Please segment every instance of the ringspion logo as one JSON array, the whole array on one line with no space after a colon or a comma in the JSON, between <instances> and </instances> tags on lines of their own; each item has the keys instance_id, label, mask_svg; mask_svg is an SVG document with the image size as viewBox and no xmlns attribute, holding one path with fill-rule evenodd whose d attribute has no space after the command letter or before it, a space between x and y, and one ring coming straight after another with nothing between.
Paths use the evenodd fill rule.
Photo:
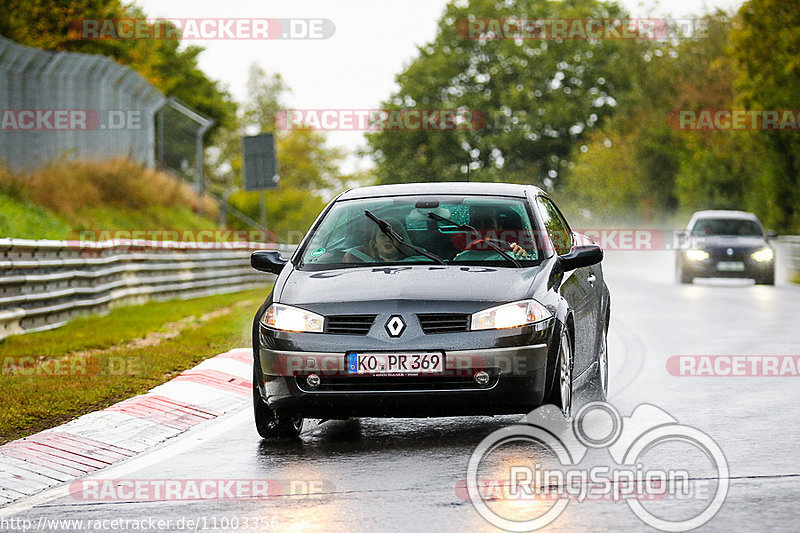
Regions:
<instances>
[{"instance_id":1,"label":"ringspion logo","mask_svg":"<svg viewBox=\"0 0 800 533\"><path fill-rule=\"evenodd\" d=\"M606 499L625 502L633 513L644 523L659 530L673 532L689 531L705 524L715 516L725 502L730 482L727 460L718 444L702 431L683 424L660 408L649 404L640 404L629 417L622 417L615 407L605 402L592 402L581 408L572 420L566 420L556 406L545 405L532 411L519 424L497 430L485 438L475 449L468 462L466 481L467 494L478 513L494 527L517 532L537 530L553 523L572 502ZM486 491L486 478L478 473L487 470L504 472L502 489L490 493ZM688 447L702 458L702 473L695 470L699 467L685 459L690 451L683 450L679 462L670 446L677 444ZM613 460L613 466L604 463L585 466L584 460L590 450L604 450ZM694 505L652 508L645 504L650 501L683 500L691 498ZM524 445L541 452L526 458ZM659 460L658 452L668 448L666 464ZM657 468L646 466L655 455ZM553 467L546 463L545 453L553 459ZM522 501L525 506L513 506L512 501ZM502 456L504 447L510 451L508 456Z\"/></svg>"}]
</instances>

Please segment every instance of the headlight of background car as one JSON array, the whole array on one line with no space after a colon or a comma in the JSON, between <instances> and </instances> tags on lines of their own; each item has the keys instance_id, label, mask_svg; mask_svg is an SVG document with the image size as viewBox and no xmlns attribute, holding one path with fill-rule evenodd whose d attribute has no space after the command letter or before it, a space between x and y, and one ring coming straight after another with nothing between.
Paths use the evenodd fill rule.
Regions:
<instances>
[{"instance_id":1,"label":"headlight of background car","mask_svg":"<svg viewBox=\"0 0 800 533\"><path fill-rule=\"evenodd\" d=\"M696 261L702 261L709 258L709 254L702 250L691 249L686 252L686 256L690 259Z\"/></svg>"},{"instance_id":2,"label":"headlight of background car","mask_svg":"<svg viewBox=\"0 0 800 533\"><path fill-rule=\"evenodd\" d=\"M770 261L774 258L774 253L772 249L768 248L764 248L764 249L757 251L752 254L753 259L758 262L765 262Z\"/></svg>"},{"instance_id":3,"label":"headlight of background car","mask_svg":"<svg viewBox=\"0 0 800 533\"><path fill-rule=\"evenodd\" d=\"M471 324L471 330L503 329L523 326L544 320L552 317L552 314L540 304L534 300L524 300L526 301L515 302L491 308L481 311L472 315Z\"/></svg>"},{"instance_id":4,"label":"headlight of background car","mask_svg":"<svg viewBox=\"0 0 800 533\"><path fill-rule=\"evenodd\" d=\"M261 320L265 326L279 330L299 332L323 332L323 317L312 312L277 303L273 303L267 310Z\"/></svg>"}]
</instances>

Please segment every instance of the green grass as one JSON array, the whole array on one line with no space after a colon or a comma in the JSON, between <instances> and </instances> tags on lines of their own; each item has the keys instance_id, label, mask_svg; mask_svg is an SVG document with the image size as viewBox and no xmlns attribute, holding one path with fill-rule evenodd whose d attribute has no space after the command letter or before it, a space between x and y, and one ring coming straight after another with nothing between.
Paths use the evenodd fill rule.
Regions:
<instances>
[{"instance_id":1,"label":"green grass","mask_svg":"<svg viewBox=\"0 0 800 533\"><path fill-rule=\"evenodd\" d=\"M219 209L215 201L207 196L198 196L191 185L162 172L144 167L125 158L95 161L64 161L32 171L11 172L0 164L0 236L27 239L60 239L77 238L78 232L89 230L198 230L217 229Z\"/></svg>"},{"instance_id":2,"label":"green grass","mask_svg":"<svg viewBox=\"0 0 800 533\"><path fill-rule=\"evenodd\" d=\"M193 212L189 207L183 206L168 207L164 206L150 206L136 210L116 207L104 207L82 208L76 212L61 216L43 207L38 206L26 200L0 194L0 237L8 237L30 239L51 239L62 240L76 237L81 230L200 230L215 229L219 226L216 221Z\"/></svg>"},{"instance_id":3,"label":"green grass","mask_svg":"<svg viewBox=\"0 0 800 533\"><path fill-rule=\"evenodd\" d=\"M0 193L0 237L9 237L35 239L65 239L70 231L70 225L58 216L44 208L35 205L27 201L17 199Z\"/></svg>"},{"instance_id":4,"label":"green grass","mask_svg":"<svg viewBox=\"0 0 800 533\"><path fill-rule=\"evenodd\" d=\"M250 346L250 330L253 315L270 289L266 288L183 301L178 300L117 308L104 316L91 316L77 319L56 330L10 337L0 341L0 360L3 364L0 375L0 443L19 438L60 424L83 414L106 407L121 400L144 392L210 357L233 348ZM145 338L154 333L164 335L160 342L142 345ZM227 314L214 314L201 322L202 315L230 308ZM168 339L168 332L176 330L176 322L183 328L178 335Z\"/></svg>"},{"instance_id":5,"label":"green grass","mask_svg":"<svg viewBox=\"0 0 800 533\"><path fill-rule=\"evenodd\" d=\"M116 229L129 230L196 230L215 229L219 226L216 221L206 218L191 211L188 207L178 206L173 207L157 206L151 206L136 211L103 207L82 209L69 218L74 231L93 230L112 230Z\"/></svg>"}]
</instances>

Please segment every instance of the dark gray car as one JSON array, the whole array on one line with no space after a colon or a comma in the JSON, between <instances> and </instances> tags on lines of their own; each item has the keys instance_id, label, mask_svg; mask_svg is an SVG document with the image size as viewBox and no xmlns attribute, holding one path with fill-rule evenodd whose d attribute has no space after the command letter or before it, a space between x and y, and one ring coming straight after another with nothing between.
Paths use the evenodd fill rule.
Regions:
<instances>
[{"instance_id":1,"label":"dark gray car","mask_svg":"<svg viewBox=\"0 0 800 533\"><path fill-rule=\"evenodd\" d=\"M775 253L769 239L775 236L774 232L766 232L758 219L754 214L742 211L718 210L698 211L692 216L685 232L679 234L680 243L676 258L676 278L680 283L689 284L696 278L753 278L757 284L775 285Z\"/></svg>"},{"instance_id":2,"label":"dark gray car","mask_svg":"<svg viewBox=\"0 0 800 533\"><path fill-rule=\"evenodd\" d=\"M571 416L573 390L588 385L603 400L607 389L607 332L611 303L601 267L602 249L572 231L559 210L542 190L529 186L489 183L429 183L356 188L340 195L327 206L287 263L277 252L255 251L251 261L255 269L278 274L273 290L256 314L253 329L254 369L254 404L257 429L263 438L297 435L303 417L323 419L357 417L416 417L526 413L544 403L554 403Z\"/></svg>"}]
</instances>

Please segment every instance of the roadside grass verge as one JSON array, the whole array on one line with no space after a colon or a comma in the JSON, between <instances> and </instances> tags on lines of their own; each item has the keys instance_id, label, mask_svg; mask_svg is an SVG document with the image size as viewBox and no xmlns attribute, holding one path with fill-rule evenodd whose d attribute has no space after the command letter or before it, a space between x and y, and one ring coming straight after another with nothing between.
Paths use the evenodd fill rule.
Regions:
<instances>
[{"instance_id":1,"label":"roadside grass verge","mask_svg":"<svg viewBox=\"0 0 800 533\"><path fill-rule=\"evenodd\" d=\"M104 316L81 317L56 330L10 337L0 341L0 406L0 444L55 426L92 411L102 409L124 399L143 393L207 358L234 348L251 346L250 333L252 318L270 288L266 288L187 300L177 300L116 308Z\"/></svg>"},{"instance_id":2,"label":"roadside grass verge","mask_svg":"<svg viewBox=\"0 0 800 533\"><path fill-rule=\"evenodd\" d=\"M0 237L9 237L39 239L65 239L70 231L70 225L53 213L28 201L0 194Z\"/></svg>"},{"instance_id":3,"label":"roadside grass verge","mask_svg":"<svg viewBox=\"0 0 800 533\"><path fill-rule=\"evenodd\" d=\"M192 230L217 229L218 204L208 196L199 196L188 183L162 172L144 167L132 161L119 158L99 161L82 160L61 162L29 172L13 172L0 165L0 237L32 239L60 239L77 238L78 232L89 230Z\"/></svg>"}]
</instances>

